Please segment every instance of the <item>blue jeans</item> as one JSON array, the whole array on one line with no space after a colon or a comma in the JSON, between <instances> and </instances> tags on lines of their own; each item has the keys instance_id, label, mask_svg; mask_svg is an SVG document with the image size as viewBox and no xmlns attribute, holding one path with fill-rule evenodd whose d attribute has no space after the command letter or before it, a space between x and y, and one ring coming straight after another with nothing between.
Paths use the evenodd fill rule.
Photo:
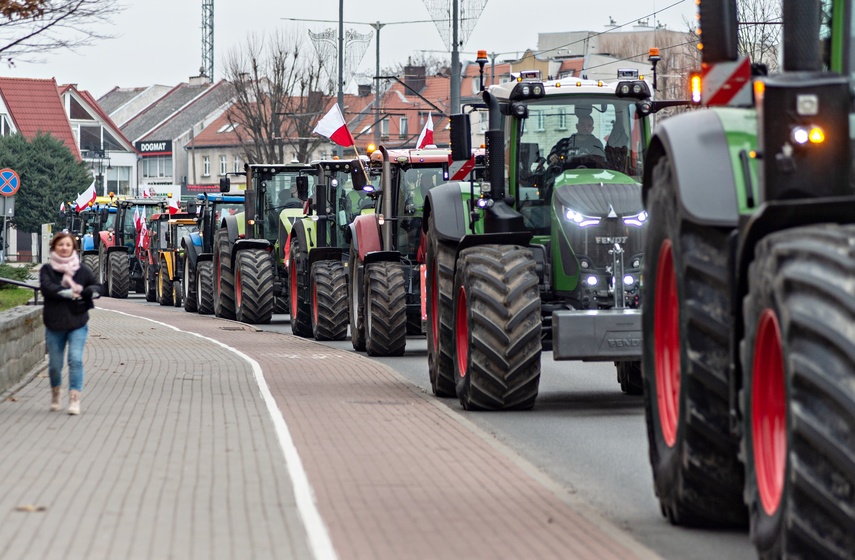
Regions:
<instances>
[{"instance_id":1,"label":"blue jeans","mask_svg":"<svg viewBox=\"0 0 855 560\"><path fill-rule=\"evenodd\" d=\"M88 334L88 324L77 329L69 331L53 331L46 328L46 344L49 356L49 362L48 367L51 387L61 387L63 361L66 345L68 346L69 390L81 391L83 384L83 355L84 347Z\"/></svg>"}]
</instances>

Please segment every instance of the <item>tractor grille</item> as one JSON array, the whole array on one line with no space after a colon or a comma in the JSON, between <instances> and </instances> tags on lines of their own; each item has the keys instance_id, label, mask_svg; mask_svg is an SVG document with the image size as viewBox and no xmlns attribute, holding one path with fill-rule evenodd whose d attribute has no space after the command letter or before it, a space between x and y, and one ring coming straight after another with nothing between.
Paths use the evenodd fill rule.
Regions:
<instances>
[{"instance_id":1,"label":"tractor grille","mask_svg":"<svg viewBox=\"0 0 855 560\"><path fill-rule=\"evenodd\" d=\"M610 252L616 242L620 244L625 252L625 259L632 255L640 254L643 250L645 228L626 226L620 218L602 219L599 225L581 228L570 224L564 224L564 229L574 252L579 259L586 258L597 270L612 266L613 258Z\"/></svg>"}]
</instances>

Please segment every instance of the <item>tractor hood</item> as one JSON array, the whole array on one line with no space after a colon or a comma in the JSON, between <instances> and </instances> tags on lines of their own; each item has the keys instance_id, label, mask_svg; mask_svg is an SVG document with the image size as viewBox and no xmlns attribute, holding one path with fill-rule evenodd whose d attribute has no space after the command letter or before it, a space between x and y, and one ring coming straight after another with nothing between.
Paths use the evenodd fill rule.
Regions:
<instances>
[{"instance_id":1,"label":"tractor hood","mask_svg":"<svg viewBox=\"0 0 855 560\"><path fill-rule=\"evenodd\" d=\"M554 205L569 208L588 216L608 217L612 213L619 217L637 214L644 210L640 185L625 175L605 170L568 170L555 178Z\"/></svg>"}]
</instances>

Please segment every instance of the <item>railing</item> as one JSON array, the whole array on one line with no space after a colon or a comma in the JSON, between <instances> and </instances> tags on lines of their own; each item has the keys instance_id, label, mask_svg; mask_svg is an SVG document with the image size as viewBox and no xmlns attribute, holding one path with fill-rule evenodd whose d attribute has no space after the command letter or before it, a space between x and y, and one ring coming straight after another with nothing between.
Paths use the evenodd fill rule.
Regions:
<instances>
[{"instance_id":1,"label":"railing","mask_svg":"<svg viewBox=\"0 0 855 560\"><path fill-rule=\"evenodd\" d=\"M38 294L41 286L37 284L33 284L16 280L0 277L0 283L10 284L15 285L21 287L32 289L34 292L34 299L32 305L38 305Z\"/></svg>"}]
</instances>

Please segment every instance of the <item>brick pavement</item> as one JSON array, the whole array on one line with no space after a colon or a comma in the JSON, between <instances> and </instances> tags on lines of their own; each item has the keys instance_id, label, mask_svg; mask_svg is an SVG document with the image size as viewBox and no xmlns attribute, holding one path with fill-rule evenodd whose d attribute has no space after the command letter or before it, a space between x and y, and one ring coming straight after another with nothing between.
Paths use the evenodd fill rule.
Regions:
<instances>
[{"instance_id":1,"label":"brick pavement","mask_svg":"<svg viewBox=\"0 0 855 560\"><path fill-rule=\"evenodd\" d=\"M92 334L86 356L87 382L80 418L47 413L48 383L42 378L22 389L19 402L0 404L0 423L27 426L24 432L0 437L5 454L0 460L0 470L17 483L0 488L0 559L8 552L53 551L56 558L70 545L88 553L87 558L128 557L135 550L138 558L244 558L334 556L345 559L655 558L625 533L595 515L498 442L378 362L287 335L256 331L248 326L130 301L102 299L98 306L169 323L228 345L257 361L300 458L283 454L276 441L277 434L247 363L213 343L104 309L93 312ZM299 478L292 486L295 462L304 465L323 527L304 504L308 490ZM62 520L73 499L87 498L73 531ZM10 511L23 503L49 506L43 514ZM90 451L77 450L67 437L82 437ZM108 484L122 499L108 498L98 481ZM323 548L327 533L336 552ZM56 468L45 468L55 458Z\"/></svg>"}]
</instances>

